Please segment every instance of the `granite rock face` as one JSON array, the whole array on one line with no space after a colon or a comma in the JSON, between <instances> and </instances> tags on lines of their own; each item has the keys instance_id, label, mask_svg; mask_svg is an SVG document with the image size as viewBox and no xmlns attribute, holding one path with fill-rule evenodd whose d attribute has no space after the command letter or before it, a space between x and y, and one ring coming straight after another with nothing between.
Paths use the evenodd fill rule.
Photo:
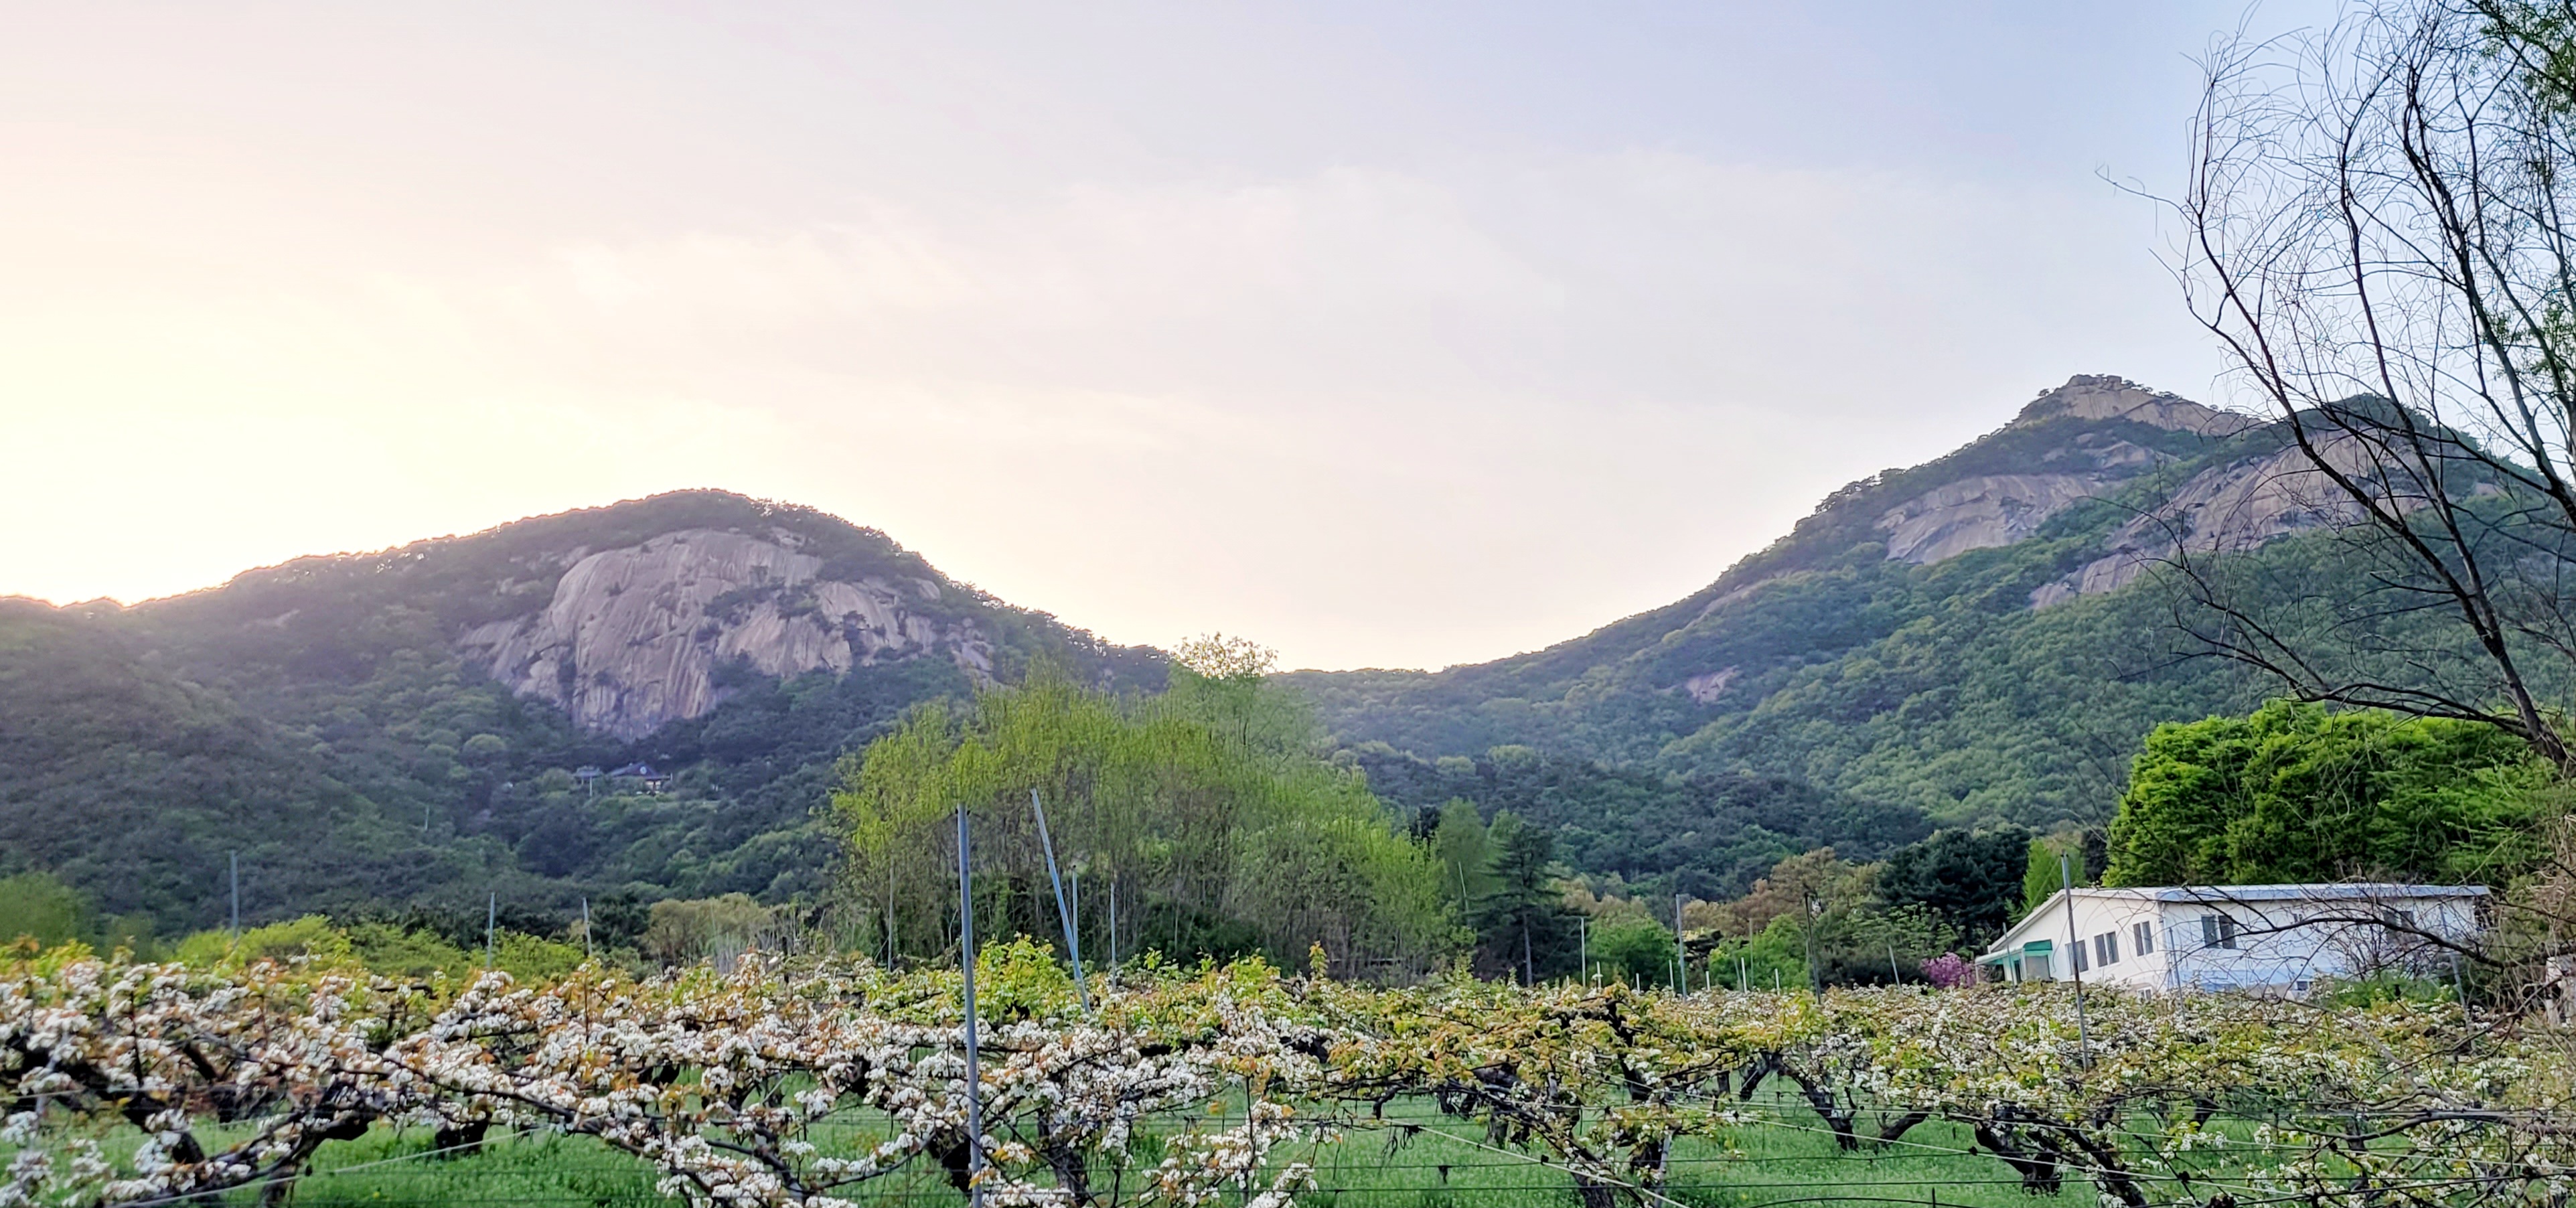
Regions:
<instances>
[{"instance_id":1,"label":"granite rock face","mask_svg":"<svg viewBox=\"0 0 2576 1208\"><path fill-rule=\"evenodd\" d=\"M2227 437L2262 425L2262 421L2245 415L2220 411L2170 393L2153 390L2113 375L2074 375L2062 386L2042 393L2017 416L2015 424L2025 424L2059 416L2098 421L2127 420L2210 437Z\"/></svg>"},{"instance_id":2,"label":"granite rock face","mask_svg":"<svg viewBox=\"0 0 2576 1208\"><path fill-rule=\"evenodd\" d=\"M2360 507L2311 462L2306 452L2293 444L2269 453L2211 467L2188 479L2164 504L2123 524L2106 538L2107 553L2064 577L2033 589L2030 606L2041 609L2076 597L2113 591L2135 580L2152 565L2185 550L2201 554L2245 552L2298 532L2361 523L2366 517ZM2362 443L2346 435L2319 439L2317 454L2340 472L2364 480L2372 475Z\"/></svg>"},{"instance_id":3,"label":"granite rock face","mask_svg":"<svg viewBox=\"0 0 2576 1208\"><path fill-rule=\"evenodd\" d=\"M553 702L584 727L632 740L672 721L706 714L723 698L718 671L739 664L772 678L936 655L950 658L979 678L992 671L992 643L972 623L926 616L920 605L939 599L942 587L929 579L821 579L822 559L796 551L794 536L699 529L662 534L634 546L583 554L564 572L542 611L473 628L456 642L461 653L516 693Z\"/></svg>"},{"instance_id":4,"label":"granite rock face","mask_svg":"<svg viewBox=\"0 0 2576 1208\"><path fill-rule=\"evenodd\" d=\"M2210 553L2244 552L2298 532L2359 522L2364 517L2295 446L2273 447L2200 470L2150 509L2120 525L2105 539L2101 554L2080 568L2031 592L2030 607L2039 608L2123 587L2179 549ZM2174 458L2103 430L2088 430L2036 455L2020 472L1963 476L1888 509L1875 520L1890 559L1923 565L1978 549L2009 545L2034 536L2050 517L2083 500L2109 496ZM2213 450L2224 440L2264 425L2254 417L2221 411L2109 375L2078 375L2027 404L2003 432L2066 419L2101 424L2128 421L2207 438ZM2360 447L2346 437L2322 440L2319 452L2346 473L2367 476Z\"/></svg>"},{"instance_id":5,"label":"granite rock face","mask_svg":"<svg viewBox=\"0 0 2576 1208\"><path fill-rule=\"evenodd\" d=\"M2105 431L2079 431L2064 445L2046 450L2022 472L1980 475L1949 482L1887 510L1875 524L1885 535L1888 558L1918 564L1939 562L1968 551L2012 544L2034 535L2048 518L2074 503L2103 494L2173 458ZM2027 404L2005 431L2066 419L2093 423L2132 422L2219 439L2258 425L2252 418L2219 411L2109 375L2078 375Z\"/></svg>"},{"instance_id":6,"label":"granite rock face","mask_svg":"<svg viewBox=\"0 0 2576 1208\"><path fill-rule=\"evenodd\" d=\"M1920 564L1937 562L1971 550L2011 544L2031 536L2048 517L2072 503L2097 495L2106 481L2098 476L2053 473L1979 476L1947 484L1887 511L1876 524L1887 533L1888 558Z\"/></svg>"}]
</instances>

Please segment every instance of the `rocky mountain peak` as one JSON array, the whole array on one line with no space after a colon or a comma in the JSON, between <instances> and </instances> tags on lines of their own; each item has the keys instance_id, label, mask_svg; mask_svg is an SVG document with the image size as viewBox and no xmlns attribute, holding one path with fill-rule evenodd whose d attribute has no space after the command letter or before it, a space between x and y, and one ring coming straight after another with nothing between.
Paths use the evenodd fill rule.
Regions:
<instances>
[{"instance_id":1,"label":"rocky mountain peak","mask_svg":"<svg viewBox=\"0 0 2576 1208\"><path fill-rule=\"evenodd\" d=\"M991 640L972 621L933 614L923 606L940 599L943 589L930 578L892 576L828 577L824 558L798 551L797 534L696 528L657 535L632 545L592 552L576 549L542 610L473 627L457 639L458 650L515 693L552 701L585 728L636 739L673 720L703 715L723 699L723 669L739 665L773 679L943 653L980 678L993 668Z\"/></svg>"},{"instance_id":2,"label":"rocky mountain peak","mask_svg":"<svg viewBox=\"0 0 2576 1208\"><path fill-rule=\"evenodd\" d=\"M2014 420L2015 427L2059 417L2099 421L2125 420L2212 437L2226 437L2260 425L2261 421L2242 415L2217 410L2167 392L2155 390L2114 375L2076 375L2059 387L2041 392Z\"/></svg>"}]
</instances>

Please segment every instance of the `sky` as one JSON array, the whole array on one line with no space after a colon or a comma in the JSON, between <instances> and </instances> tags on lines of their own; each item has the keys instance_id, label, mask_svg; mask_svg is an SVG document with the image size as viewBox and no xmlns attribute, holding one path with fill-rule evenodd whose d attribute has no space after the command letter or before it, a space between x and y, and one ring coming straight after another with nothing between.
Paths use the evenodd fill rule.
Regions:
<instances>
[{"instance_id":1,"label":"sky","mask_svg":"<svg viewBox=\"0 0 2576 1208\"><path fill-rule=\"evenodd\" d=\"M886 532L954 577L1119 642L1165 645L1216 630L1265 642L1291 667L1441 667L1539 648L1686 595L1783 532L1836 485L1965 444L2073 373L2110 373L2225 405L2224 365L2158 258L2176 232L2147 199L2178 185L2202 52L2222 30L2292 30L2331 9L2233 4L1225 4L455 3L416 6L273 3L31 5L12 14L0 59L0 591L62 602L168 596L303 554L365 550L678 488L713 487L814 506Z\"/></svg>"}]
</instances>

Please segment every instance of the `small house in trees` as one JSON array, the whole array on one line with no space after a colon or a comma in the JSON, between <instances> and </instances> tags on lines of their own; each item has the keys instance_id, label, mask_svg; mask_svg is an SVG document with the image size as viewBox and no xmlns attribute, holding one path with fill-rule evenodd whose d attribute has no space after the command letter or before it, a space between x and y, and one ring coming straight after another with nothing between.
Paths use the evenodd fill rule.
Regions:
<instances>
[{"instance_id":1,"label":"small house in trees","mask_svg":"<svg viewBox=\"0 0 2576 1208\"><path fill-rule=\"evenodd\" d=\"M2482 925L2483 887L2353 883L2109 888L2082 887L2058 893L2015 924L1977 959L1989 980L2024 982L2074 980L2139 990L2239 990L2301 996L2322 980L2360 978L2384 971L2447 973L2457 945L2475 937Z\"/></svg>"},{"instance_id":2,"label":"small house in trees","mask_svg":"<svg viewBox=\"0 0 2576 1208\"><path fill-rule=\"evenodd\" d=\"M613 787L620 786L633 787L649 794L659 794L666 790L671 780L671 774L667 771L657 769L647 763L638 762L624 765L606 774Z\"/></svg>"}]
</instances>

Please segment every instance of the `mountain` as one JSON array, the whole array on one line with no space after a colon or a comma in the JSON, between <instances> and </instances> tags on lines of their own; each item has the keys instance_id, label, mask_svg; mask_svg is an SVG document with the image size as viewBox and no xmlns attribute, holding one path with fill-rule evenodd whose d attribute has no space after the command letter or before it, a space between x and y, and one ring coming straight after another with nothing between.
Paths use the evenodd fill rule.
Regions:
<instances>
[{"instance_id":1,"label":"mountain","mask_svg":"<svg viewBox=\"0 0 2576 1208\"><path fill-rule=\"evenodd\" d=\"M2179 641L2169 592L2141 587L2179 543L2276 563L2285 575L2332 555L2328 542L2296 539L2354 519L2279 427L2107 376L2078 376L2032 400L2006 425L1927 465L1883 472L1837 490L1787 535L1685 599L1535 653L1437 672L1367 671L1294 675L1340 740L1438 757L1479 759L1495 746L1525 746L1673 779L1737 774L1784 778L1868 801L1915 807L1937 824L2094 822L2108 816L2142 736L2157 722L2250 708L2270 686Z\"/></svg>"},{"instance_id":2,"label":"mountain","mask_svg":"<svg viewBox=\"0 0 2576 1208\"><path fill-rule=\"evenodd\" d=\"M246 919L308 910L481 912L489 893L525 912L567 914L583 897L754 896L812 902L826 887L833 846L816 815L843 758L920 702L1019 679L1038 659L1122 691L1160 688L1166 656L1114 645L951 580L885 535L812 510L699 490L540 518L370 554L307 558L243 574L221 587L126 608L0 599L0 873L42 867L164 933L223 920L238 855ZM2143 736L2156 722L2251 708L2268 685L2174 642L2170 594L2146 582L2177 541L2229 553L2296 595L2300 576L2338 573L2322 530L2349 521L2275 427L2110 377L2081 376L2040 395L2001 428L1930 464L1878 474L1834 492L1790 533L1688 598L1533 654L1438 672L1294 673L1351 767L1421 825L1454 797L1514 812L1557 835L1560 855L1587 873L1713 897L1734 893L1779 857L1825 844L1867 859L1942 826L2104 818Z\"/></svg>"},{"instance_id":3,"label":"mountain","mask_svg":"<svg viewBox=\"0 0 2576 1208\"><path fill-rule=\"evenodd\" d=\"M701 490L553 516L371 554L307 558L241 575L219 588L125 608L0 600L0 858L57 871L113 913L148 913L164 930L211 924L227 912L231 856L241 855L246 909L256 918L293 910L427 902L457 909L494 891L531 905L562 905L587 890L682 896L743 890L778 900L819 891L831 848L810 817L837 757L857 748L913 703L1017 675L1041 657L1103 682L1151 689L1162 682L1162 655L1113 645L950 580L885 536L819 512ZM663 794L606 792L573 771L642 764L680 774Z\"/></svg>"}]
</instances>

